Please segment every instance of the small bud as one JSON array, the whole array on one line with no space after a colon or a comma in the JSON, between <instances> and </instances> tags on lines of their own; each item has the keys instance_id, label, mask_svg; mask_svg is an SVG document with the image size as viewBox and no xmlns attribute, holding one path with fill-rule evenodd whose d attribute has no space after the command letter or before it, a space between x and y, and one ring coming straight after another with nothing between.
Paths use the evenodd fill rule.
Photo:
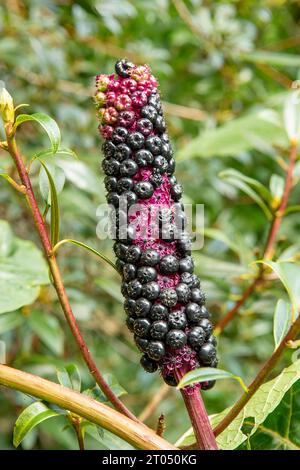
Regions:
<instances>
[{"instance_id":1,"label":"small bud","mask_svg":"<svg viewBox=\"0 0 300 470\"><path fill-rule=\"evenodd\" d=\"M15 116L13 100L11 96L6 89L3 82L0 82L0 111L2 118L5 124L9 122L13 123L14 121L14 114Z\"/></svg>"},{"instance_id":2,"label":"small bud","mask_svg":"<svg viewBox=\"0 0 300 470\"><path fill-rule=\"evenodd\" d=\"M293 86L294 90L288 96L285 102L284 107L284 122L286 131L288 136L291 143L297 143L299 139L300 135L300 94L299 83L294 82Z\"/></svg>"}]
</instances>

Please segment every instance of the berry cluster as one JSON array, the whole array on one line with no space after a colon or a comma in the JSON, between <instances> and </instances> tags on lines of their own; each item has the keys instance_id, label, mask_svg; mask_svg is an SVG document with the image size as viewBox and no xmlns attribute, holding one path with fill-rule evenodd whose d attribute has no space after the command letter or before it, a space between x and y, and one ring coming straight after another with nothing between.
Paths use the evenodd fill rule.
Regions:
<instances>
[{"instance_id":1,"label":"berry cluster","mask_svg":"<svg viewBox=\"0 0 300 470\"><path fill-rule=\"evenodd\" d=\"M148 66L137 66L125 60L117 61L115 68L117 75L97 75L96 80L96 90L95 99L100 121L99 130L104 138L102 167L106 176L104 181L107 192L107 201L115 208L121 208L121 200L126 199L125 217L128 224L121 228L120 220L122 211L118 210L114 251L117 258L116 265L123 279L121 291L125 298L124 308L127 315L126 324L134 335L135 343L142 353L141 364L147 372L154 372L159 368L166 384L177 385L176 369L187 371L200 366L217 367L216 341L212 334L212 325L209 319L210 315L205 305L205 296L200 286L200 279L193 273L194 267L190 249L190 236L184 231L185 221L184 206L179 202L183 191L174 174L175 166L172 148L168 137L156 80L152 75ZM212 388L213 382L200 383L202 389ZM139 204L139 212L130 214L130 210L135 204ZM149 222L149 212L155 215L156 225Z\"/></svg>"}]
</instances>

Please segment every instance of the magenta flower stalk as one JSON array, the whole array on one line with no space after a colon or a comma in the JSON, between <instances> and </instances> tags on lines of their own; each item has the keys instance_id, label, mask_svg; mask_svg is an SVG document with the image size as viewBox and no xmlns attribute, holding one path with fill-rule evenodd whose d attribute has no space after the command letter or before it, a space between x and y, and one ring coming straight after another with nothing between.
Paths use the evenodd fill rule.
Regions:
<instances>
[{"instance_id":1,"label":"magenta flower stalk","mask_svg":"<svg viewBox=\"0 0 300 470\"><path fill-rule=\"evenodd\" d=\"M114 209L115 220L114 249L117 258L116 265L123 279L121 291L125 298L124 306L127 326L133 332L136 345L143 354L140 362L145 371L151 373L159 370L164 381L171 386L176 386L181 378L189 371L202 366L217 367L216 345L209 313L205 305L205 296L200 286L200 280L194 273L194 266L191 254L191 239L186 230L184 207L180 202L182 189L174 174L175 166L172 147L167 134L157 82L147 65L137 66L125 60L116 62L116 75L97 75L95 99L100 122L99 131L104 139L102 168L106 176L104 181L107 192L107 201ZM215 382L205 382L183 388L182 394L193 425L198 445L202 449L218 449L201 397L201 391L211 388Z\"/></svg>"}]
</instances>

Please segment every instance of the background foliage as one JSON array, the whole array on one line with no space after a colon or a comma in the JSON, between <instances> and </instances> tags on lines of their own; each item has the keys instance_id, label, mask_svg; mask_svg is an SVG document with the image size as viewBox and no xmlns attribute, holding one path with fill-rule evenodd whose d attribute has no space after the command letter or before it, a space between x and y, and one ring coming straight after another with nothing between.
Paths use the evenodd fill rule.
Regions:
<instances>
[{"instance_id":1,"label":"background foliage","mask_svg":"<svg viewBox=\"0 0 300 470\"><path fill-rule=\"evenodd\" d=\"M149 62L160 83L170 135L178 155L177 174L185 189L185 202L205 203L205 223L207 230L204 248L195 255L197 269L203 280L214 322L226 313L255 269L249 264L257 257L257 250L266 236L269 215L260 202L242 191L239 176L224 171L233 168L269 187L274 198L279 191L282 159L286 155L287 141L282 123L282 104L288 87L298 78L300 37L299 32L300 10L298 3L281 0L191 1L182 2L165 0L34 1L2 0L0 4L0 76L17 103L31 103L28 112L46 112L58 122L63 136L62 147L73 149L79 160L58 154L52 170L60 186L61 232L64 238L73 238L89 244L112 258L112 242L97 239L95 231L97 222L96 209L105 197L100 168L100 143L93 104L91 100L93 77L99 72L110 73L116 58L125 56L137 62ZM74 362L80 370L83 390L93 386L67 328L53 290L48 284L45 264L34 246L39 245L22 198L3 180L0 187L0 217L3 221L0 226L0 339L6 342L7 363L56 381L56 370ZM118 275L107 265L73 245L60 248L60 264L76 316L102 371L113 374L128 394L124 401L138 414L162 385L159 376L145 374L138 364L138 357L130 335L125 329ZM277 299L289 300L280 282L276 280L257 292L221 336L219 342L220 367L242 377L247 384L274 348L272 325ZM57 432L65 426L64 418L56 416L37 427L21 442L24 448L47 449L77 449L76 436L70 428ZM166 438L174 442L188 427L187 416L177 392L171 389L146 423L154 427L160 412L166 413ZM12 427L21 410L32 401L17 393L2 389L0 396L0 449L12 449ZM285 259L299 252L299 219L297 212L288 215L282 225L276 256ZM216 414L233 403L241 391L236 381L218 381L214 389L204 395L208 410ZM31 123L26 123L19 132L19 140L27 159L50 145ZM87 448L128 448L127 444L107 433L98 433L87 432ZM40 202L47 200L49 190L44 175L39 176L38 166L32 170L35 188L40 187ZM263 441L256 435L247 445L274 447L274 434L268 433ZM14 175L9 157L1 152L0 169ZM288 448L290 432L284 440L275 441L278 448ZM263 435L265 428L275 429L271 417L260 431ZM193 21L182 12L182 3L190 9ZM288 351L280 365L289 365L292 357ZM298 202L297 186L292 194L291 205Z\"/></svg>"}]
</instances>

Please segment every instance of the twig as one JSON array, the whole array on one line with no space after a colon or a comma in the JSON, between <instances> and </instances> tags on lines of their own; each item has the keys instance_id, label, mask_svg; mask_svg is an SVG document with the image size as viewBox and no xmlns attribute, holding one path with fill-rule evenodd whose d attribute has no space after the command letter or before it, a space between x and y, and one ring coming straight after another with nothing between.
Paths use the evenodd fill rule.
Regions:
<instances>
[{"instance_id":1,"label":"twig","mask_svg":"<svg viewBox=\"0 0 300 470\"><path fill-rule=\"evenodd\" d=\"M197 448L201 450L218 450L217 444L215 438L200 392L197 388L186 390L188 389L184 388L180 390L193 427L197 443ZM185 372L181 369L175 369L175 375L178 382L180 381L183 376Z\"/></svg>"},{"instance_id":2,"label":"twig","mask_svg":"<svg viewBox=\"0 0 300 470\"><path fill-rule=\"evenodd\" d=\"M22 157L17 146L14 133L10 124L5 127L9 152L13 159L17 168L20 179L26 190L26 198L39 235L52 276L57 295L69 326L83 357L85 362L94 378L97 383L105 395L115 408L133 420L137 421L137 419L125 406L109 387L98 368L88 348L82 335L71 307L69 299L66 293L56 258L52 252L52 248L45 223L40 212L27 170Z\"/></svg>"},{"instance_id":3,"label":"twig","mask_svg":"<svg viewBox=\"0 0 300 470\"><path fill-rule=\"evenodd\" d=\"M148 417L152 415L157 407L162 401L168 393L170 391L170 387L168 385L164 384L159 388L159 389L153 396L153 397L146 406L139 416L139 419L144 422L148 419Z\"/></svg>"},{"instance_id":4,"label":"twig","mask_svg":"<svg viewBox=\"0 0 300 470\"><path fill-rule=\"evenodd\" d=\"M237 417L240 412L248 402L271 372L278 361L282 353L287 346L289 341L293 341L296 337L300 331L300 314L296 321L293 323L288 332L277 348L269 359L264 365L254 380L251 384L248 389L248 393L244 393L214 430L216 436L225 430L233 420Z\"/></svg>"},{"instance_id":5,"label":"twig","mask_svg":"<svg viewBox=\"0 0 300 470\"><path fill-rule=\"evenodd\" d=\"M98 425L125 440L138 449L153 450L176 450L176 447L160 437L152 430L142 423L135 422L112 408L89 397L57 384L28 373L4 365L0 365L0 384L20 391L57 405L88 420L89 421Z\"/></svg>"},{"instance_id":6,"label":"twig","mask_svg":"<svg viewBox=\"0 0 300 470\"><path fill-rule=\"evenodd\" d=\"M284 191L278 208L274 214L273 220L270 227L262 258L265 259L271 259L273 255L273 251L275 242L288 201L289 196L293 183L293 175L297 154L297 142L292 142L291 144L289 162L286 172ZM255 290L262 280L263 274L263 265L262 265L256 277L252 283L244 292L241 297L236 303L231 310L229 310L225 316L218 322L215 328L216 335L222 332L227 325L234 317L245 302Z\"/></svg>"}]
</instances>

